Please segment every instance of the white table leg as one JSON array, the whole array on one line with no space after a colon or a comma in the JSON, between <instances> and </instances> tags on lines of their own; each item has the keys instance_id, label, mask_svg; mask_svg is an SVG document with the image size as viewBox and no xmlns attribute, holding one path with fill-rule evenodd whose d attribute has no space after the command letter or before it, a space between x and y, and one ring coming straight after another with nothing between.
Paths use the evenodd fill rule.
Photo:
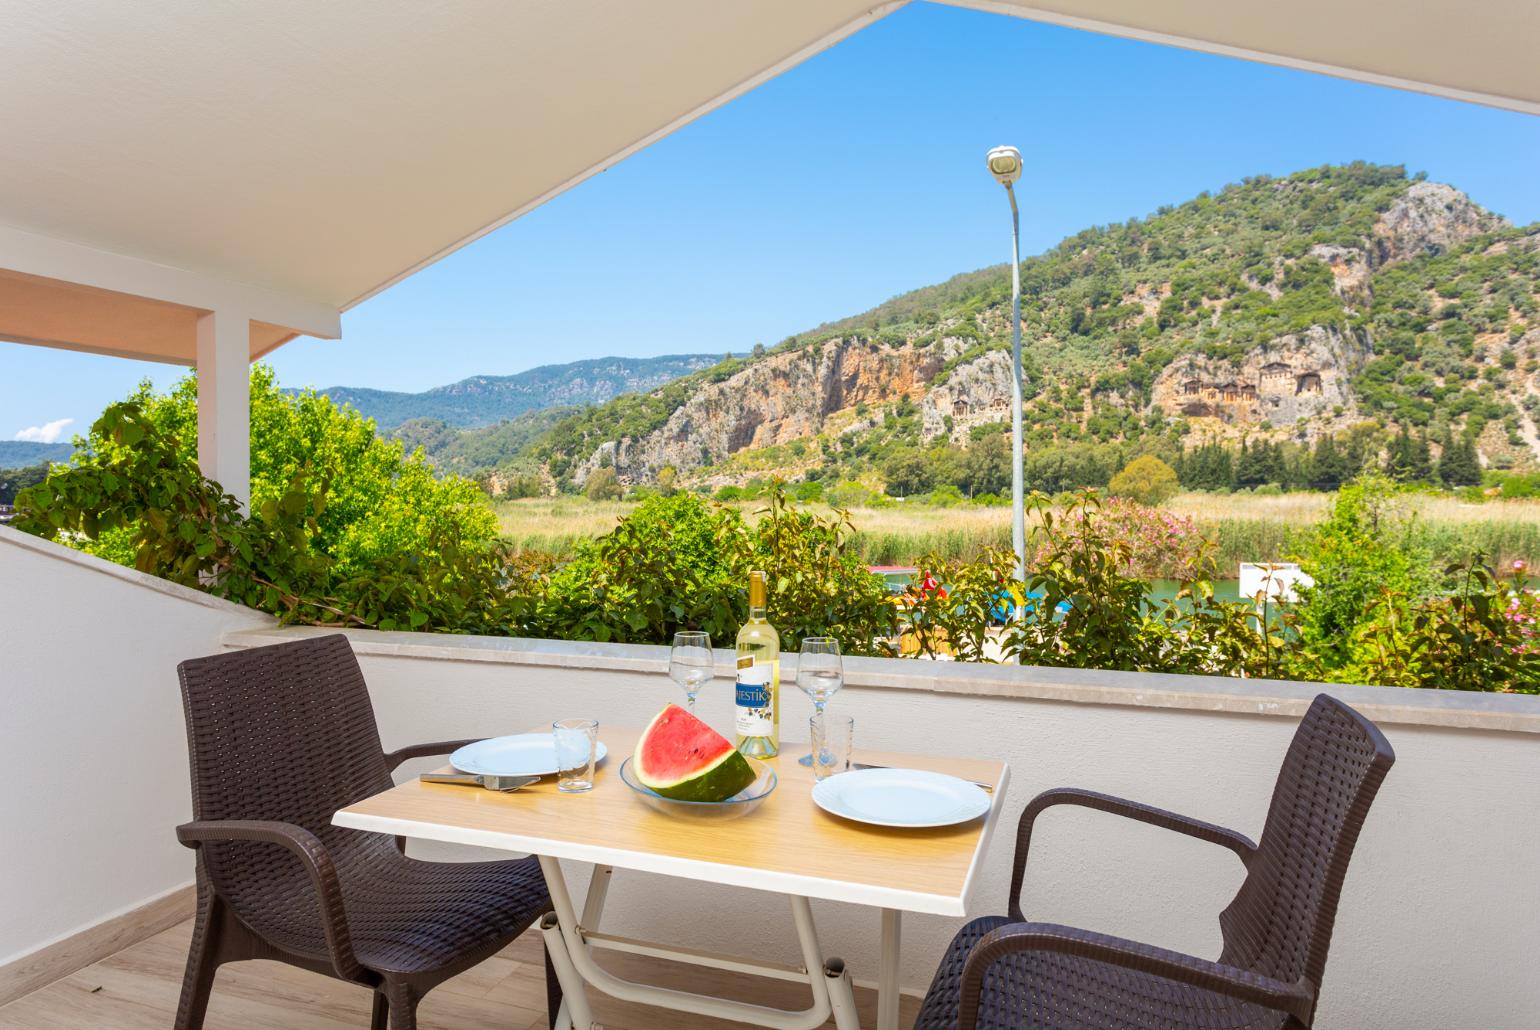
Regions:
<instances>
[{"instance_id":1,"label":"white table leg","mask_svg":"<svg viewBox=\"0 0 1540 1030\"><path fill-rule=\"evenodd\" d=\"M612 866L596 865L593 869L580 924L587 930L598 930L613 871Z\"/></svg>"},{"instance_id":2,"label":"white table leg","mask_svg":"<svg viewBox=\"0 0 1540 1030\"><path fill-rule=\"evenodd\" d=\"M860 1030L859 1022L850 974L840 959L832 959L824 965L822 972L826 979L826 987L833 1019L837 1030Z\"/></svg>"},{"instance_id":3,"label":"white table leg","mask_svg":"<svg viewBox=\"0 0 1540 1030\"><path fill-rule=\"evenodd\" d=\"M594 1025L593 1014L586 995L585 981L576 969L556 918L553 914L547 914L541 922L540 927L553 968L563 993L561 1011L565 1014L567 1023L578 1030L590 1030ZM558 1019L558 1028L563 1023Z\"/></svg>"},{"instance_id":4,"label":"white table leg","mask_svg":"<svg viewBox=\"0 0 1540 1030\"><path fill-rule=\"evenodd\" d=\"M591 985L607 995L630 1002L661 1007L714 1019L746 1023L774 1030L815 1030L833 1014L838 1030L859 1030L849 974L837 959L824 963L808 899L789 895L804 963L795 967L671 947L595 932L581 924L557 859L539 856L554 910L540 924L556 976L563 989L565 1009L575 1030L596 1030L584 986ZM798 1012L633 982L617 976L594 961L591 950L596 944L634 953L657 956L712 969L730 969L807 984L813 996L811 1006ZM601 914L610 870L597 870L585 908L596 917ZM890 941L889 915L896 931L896 913L884 913L884 942ZM895 1003L892 1030L896 1030L897 1009ZM893 978L896 991L896 957Z\"/></svg>"},{"instance_id":5,"label":"white table leg","mask_svg":"<svg viewBox=\"0 0 1540 1030\"><path fill-rule=\"evenodd\" d=\"M900 994L899 971L901 940L901 911L892 909L883 909L881 913L881 954L879 972L877 1030L898 1030L900 1011Z\"/></svg>"}]
</instances>

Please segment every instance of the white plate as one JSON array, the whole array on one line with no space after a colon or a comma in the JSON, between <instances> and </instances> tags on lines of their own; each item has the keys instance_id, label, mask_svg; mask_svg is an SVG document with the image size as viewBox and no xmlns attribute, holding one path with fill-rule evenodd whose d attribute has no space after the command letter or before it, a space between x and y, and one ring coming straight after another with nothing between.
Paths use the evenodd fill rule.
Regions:
<instances>
[{"instance_id":1,"label":"white plate","mask_svg":"<svg viewBox=\"0 0 1540 1030\"><path fill-rule=\"evenodd\" d=\"M820 781L813 787L812 798L819 807L834 815L860 822L887 827L918 828L947 826L969 821L988 813L991 799L982 789L962 779L934 772L894 768L849 771Z\"/></svg>"},{"instance_id":2,"label":"white plate","mask_svg":"<svg viewBox=\"0 0 1540 1030\"><path fill-rule=\"evenodd\" d=\"M558 771L554 740L551 733L529 733L487 739L464 746L451 755L451 765L459 771L472 774L500 776L550 775ZM607 754L607 747L600 740L596 745L596 763L603 760Z\"/></svg>"}]
</instances>

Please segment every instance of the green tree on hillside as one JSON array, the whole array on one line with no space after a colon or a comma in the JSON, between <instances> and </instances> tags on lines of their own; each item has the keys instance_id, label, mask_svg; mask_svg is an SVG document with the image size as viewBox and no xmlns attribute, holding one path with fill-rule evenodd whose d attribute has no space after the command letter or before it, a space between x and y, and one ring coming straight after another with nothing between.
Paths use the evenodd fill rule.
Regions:
<instances>
[{"instance_id":1,"label":"green tree on hillside","mask_svg":"<svg viewBox=\"0 0 1540 1030\"><path fill-rule=\"evenodd\" d=\"M46 479L49 469L47 464L13 469L0 469L0 504L12 504L18 492Z\"/></svg>"},{"instance_id":2,"label":"green tree on hillside","mask_svg":"<svg viewBox=\"0 0 1540 1030\"><path fill-rule=\"evenodd\" d=\"M608 466L595 469L587 478L584 485L584 493L590 501L618 500L623 496L624 491L613 468Z\"/></svg>"},{"instance_id":3,"label":"green tree on hillside","mask_svg":"<svg viewBox=\"0 0 1540 1030\"><path fill-rule=\"evenodd\" d=\"M901 448L889 456L884 462L881 469L889 493L896 497L910 497L928 492L935 483L933 470L924 453L916 448Z\"/></svg>"},{"instance_id":4,"label":"green tree on hillside","mask_svg":"<svg viewBox=\"0 0 1540 1030\"><path fill-rule=\"evenodd\" d=\"M1266 483L1278 481L1278 476L1272 465L1272 452L1266 441L1259 441L1253 445L1243 438L1234 465L1234 484L1239 488L1253 489Z\"/></svg>"},{"instance_id":5,"label":"green tree on hillside","mask_svg":"<svg viewBox=\"0 0 1540 1030\"><path fill-rule=\"evenodd\" d=\"M1385 467L1386 475L1400 483L1425 482L1432 478L1432 467L1428 442L1424 434L1413 437L1408 426L1403 424L1399 433L1388 446Z\"/></svg>"},{"instance_id":6,"label":"green tree on hillside","mask_svg":"<svg viewBox=\"0 0 1540 1030\"><path fill-rule=\"evenodd\" d=\"M1230 450L1217 441L1212 440L1184 454L1180 461L1178 472L1182 485L1190 489L1216 491L1231 490L1235 485L1235 471Z\"/></svg>"},{"instance_id":7,"label":"green tree on hillside","mask_svg":"<svg viewBox=\"0 0 1540 1030\"><path fill-rule=\"evenodd\" d=\"M1453 436L1450 429L1446 427L1442 443L1442 448L1437 467L1438 478L1447 487L1454 488L1480 485L1482 478L1481 468L1474 443L1468 435Z\"/></svg>"},{"instance_id":8,"label":"green tree on hillside","mask_svg":"<svg viewBox=\"0 0 1540 1030\"><path fill-rule=\"evenodd\" d=\"M1335 491L1355 473L1351 458L1340 448L1334 434L1324 433L1318 438L1310 457L1308 472L1308 485L1313 489L1323 491Z\"/></svg>"},{"instance_id":9,"label":"green tree on hillside","mask_svg":"<svg viewBox=\"0 0 1540 1030\"><path fill-rule=\"evenodd\" d=\"M985 494L1001 494L1011 489L1012 475L1010 445L1003 434L993 433L972 441L964 455L963 464L963 482L957 484L970 496Z\"/></svg>"},{"instance_id":10,"label":"green tree on hillside","mask_svg":"<svg viewBox=\"0 0 1540 1030\"><path fill-rule=\"evenodd\" d=\"M1178 492L1180 487L1176 473L1169 465L1152 455L1144 455L1133 460L1112 479L1109 485L1109 492L1114 495L1128 498L1145 505L1158 506L1168 500Z\"/></svg>"}]
</instances>

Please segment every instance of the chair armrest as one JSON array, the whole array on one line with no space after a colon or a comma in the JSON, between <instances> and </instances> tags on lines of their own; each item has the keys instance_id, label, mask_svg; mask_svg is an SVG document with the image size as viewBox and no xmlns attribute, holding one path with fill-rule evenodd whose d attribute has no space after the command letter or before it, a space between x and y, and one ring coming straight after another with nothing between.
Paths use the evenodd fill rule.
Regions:
<instances>
[{"instance_id":1,"label":"chair armrest","mask_svg":"<svg viewBox=\"0 0 1540 1030\"><path fill-rule=\"evenodd\" d=\"M1013 953L1042 952L1071 955L1154 975L1290 1014L1307 1028L1312 1020L1317 991L1308 981L1290 984L1239 968L1119 938L1055 924L1041 923L1013 923L1000 926L982 938L969 954L963 969L957 1030L975 1030L985 975L992 963Z\"/></svg>"},{"instance_id":2,"label":"chair armrest","mask_svg":"<svg viewBox=\"0 0 1540 1030\"><path fill-rule=\"evenodd\" d=\"M1009 913L1013 919L1021 920L1020 897L1033 827L1037 817L1048 808L1061 805L1074 805L1121 816L1226 847L1235 852L1248 865L1257 847L1247 836L1230 829L1144 804L1078 788L1056 788L1041 793L1025 808L1019 821L1009 900Z\"/></svg>"},{"instance_id":3,"label":"chair armrest","mask_svg":"<svg viewBox=\"0 0 1540 1030\"><path fill-rule=\"evenodd\" d=\"M410 759L450 754L460 748L475 742L480 738L417 744L401 748L386 754L385 758L388 768L393 772L401 764Z\"/></svg>"},{"instance_id":4,"label":"chair armrest","mask_svg":"<svg viewBox=\"0 0 1540 1030\"><path fill-rule=\"evenodd\" d=\"M345 979L357 979L364 971L353 951L345 912L341 887L332 858L319 838L301 826L277 821L202 820L177 826L177 838L185 846L196 849L207 843L247 841L268 843L283 847L297 858L306 871L316 895L323 931L333 965L338 975Z\"/></svg>"}]
</instances>

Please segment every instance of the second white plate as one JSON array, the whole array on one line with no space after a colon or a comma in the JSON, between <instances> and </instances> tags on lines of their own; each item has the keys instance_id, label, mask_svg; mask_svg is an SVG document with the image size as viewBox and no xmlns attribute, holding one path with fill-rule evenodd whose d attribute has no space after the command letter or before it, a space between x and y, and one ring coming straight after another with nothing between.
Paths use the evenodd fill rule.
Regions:
<instances>
[{"instance_id":1,"label":"second white plate","mask_svg":"<svg viewBox=\"0 0 1540 1030\"><path fill-rule=\"evenodd\" d=\"M464 773L499 776L543 776L558 772L554 740L550 733L529 733L486 739L464 746L453 753L450 759L452 767ZM608 752L603 741L596 743L596 763L603 760Z\"/></svg>"},{"instance_id":2,"label":"second white plate","mask_svg":"<svg viewBox=\"0 0 1540 1030\"><path fill-rule=\"evenodd\" d=\"M990 806L989 795L972 783L948 775L921 770L886 768L853 771L839 774L818 782L813 788L812 799L821 808L834 815L860 822L887 827L918 828L947 826L969 821L987 813Z\"/></svg>"}]
</instances>

